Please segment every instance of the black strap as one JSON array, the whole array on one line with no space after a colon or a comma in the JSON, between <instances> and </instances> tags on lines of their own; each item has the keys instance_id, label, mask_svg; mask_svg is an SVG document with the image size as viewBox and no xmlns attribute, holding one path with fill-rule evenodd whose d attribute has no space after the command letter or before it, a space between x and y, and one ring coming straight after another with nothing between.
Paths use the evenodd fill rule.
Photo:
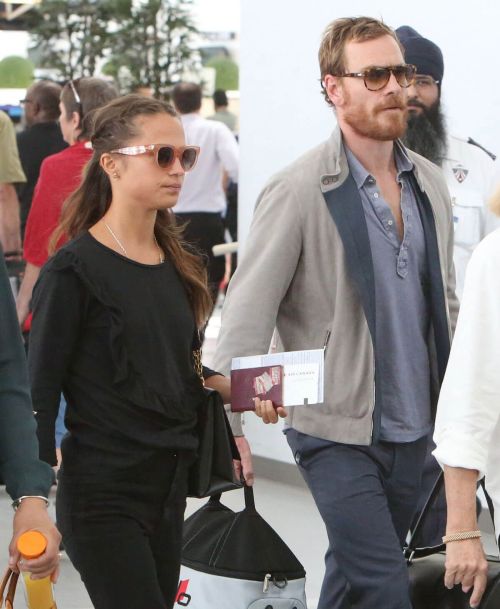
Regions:
<instances>
[{"instance_id":1,"label":"black strap","mask_svg":"<svg viewBox=\"0 0 500 609\"><path fill-rule=\"evenodd\" d=\"M482 478L480 482L482 488L485 496L490 514L493 524L494 528L495 526L494 513L494 507L491 498L486 489L485 480L485 478Z\"/></svg>"},{"instance_id":2,"label":"black strap","mask_svg":"<svg viewBox=\"0 0 500 609\"><path fill-rule=\"evenodd\" d=\"M434 546L422 547L417 548L415 545L416 540L426 518L437 496L442 490L444 486L444 473L442 470L438 475L426 502L422 509L407 545L404 550L404 555L410 564L412 559L428 556L443 551L446 547L445 543ZM486 498L491 518L494 526L494 509L492 501L485 488L485 481L484 477L480 482Z\"/></svg>"},{"instance_id":3,"label":"black strap","mask_svg":"<svg viewBox=\"0 0 500 609\"><path fill-rule=\"evenodd\" d=\"M246 484L244 484L245 507L245 509L251 510L255 510L255 502L254 498L253 487Z\"/></svg>"}]
</instances>

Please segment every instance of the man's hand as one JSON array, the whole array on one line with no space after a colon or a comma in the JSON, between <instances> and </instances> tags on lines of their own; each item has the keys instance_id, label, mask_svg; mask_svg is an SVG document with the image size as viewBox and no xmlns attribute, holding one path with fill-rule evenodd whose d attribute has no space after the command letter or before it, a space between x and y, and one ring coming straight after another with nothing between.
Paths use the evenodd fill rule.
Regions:
<instances>
[{"instance_id":1,"label":"man's hand","mask_svg":"<svg viewBox=\"0 0 500 609\"><path fill-rule=\"evenodd\" d=\"M488 565L480 539L473 539L453 542L449 542L446 547L445 576L444 582L446 587L450 589L461 583L463 592L466 593L473 589L469 605L473 608L478 607L486 587L487 579Z\"/></svg>"},{"instance_id":2,"label":"man's hand","mask_svg":"<svg viewBox=\"0 0 500 609\"><path fill-rule=\"evenodd\" d=\"M32 573L32 579L41 579L50 575L53 582L57 580L59 569L59 547L61 540L61 536L48 514L45 502L38 498L25 498L21 503L14 516L13 529L13 536L9 548L9 566L13 571L18 571L18 564L22 571L28 571ZM29 530L36 530L43 534L47 540L47 549L41 557L30 560L24 560L19 563L21 557L17 548L17 540L20 535Z\"/></svg>"},{"instance_id":3,"label":"man's hand","mask_svg":"<svg viewBox=\"0 0 500 609\"><path fill-rule=\"evenodd\" d=\"M255 406L255 411L257 415L262 419L265 424L273 423L274 425L279 419L287 416L287 410L283 407L279 407L275 408L271 400L260 400L260 398L254 398Z\"/></svg>"},{"instance_id":4,"label":"man's hand","mask_svg":"<svg viewBox=\"0 0 500 609\"><path fill-rule=\"evenodd\" d=\"M249 444L245 436L235 436L235 441L241 457L241 461L234 461L235 473L239 480L242 472L246 483L248 486L252 486L254 482L254 474L251 451Z\"/></svg>"}]
</instances>

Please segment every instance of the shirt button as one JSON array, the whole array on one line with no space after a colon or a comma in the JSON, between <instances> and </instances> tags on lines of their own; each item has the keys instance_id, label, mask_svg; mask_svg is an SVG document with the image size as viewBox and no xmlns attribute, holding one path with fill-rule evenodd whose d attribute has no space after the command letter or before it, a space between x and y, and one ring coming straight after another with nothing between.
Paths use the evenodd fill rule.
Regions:
<instances>
[{"instance_id":1,"label":"shirt button","mask_svg":"<svg viewBox=\"0 0 500 609\"><path fill-rule=\"evenodd\" d=\"M380 196L379 195L378 193L374 193L373 197L376 199Z\"/></svg>"},{"instance_id":2,"label":"shirt button","mask_svg":"<svg viewBox=\"0 0 500 609\"><path fill-rule=\"evenodd\" d=\"M388 226L392 226L393 224L393 220L389 220L388 222Z\"/></svg>"}]
</instances>

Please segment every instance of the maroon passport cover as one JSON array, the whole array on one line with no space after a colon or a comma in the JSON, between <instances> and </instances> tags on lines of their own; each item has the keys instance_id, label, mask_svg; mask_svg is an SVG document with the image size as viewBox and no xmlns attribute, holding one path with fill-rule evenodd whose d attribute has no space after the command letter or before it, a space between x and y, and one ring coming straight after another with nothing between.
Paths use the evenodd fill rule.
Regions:
<instances>
[{"instance_id":1,"label":"maroon passport cover","mask_svg":"<svg viewBox=\"0 0 500 609\"><path fill-rule=\"evenodd\" d=\"M283 365L276 365L235 370L231 370L231 412L238 412L255 410L255 404L253 398L258 397L264 400L272 400L274 406L283 406Z\"/></svg>"}]
</instances>

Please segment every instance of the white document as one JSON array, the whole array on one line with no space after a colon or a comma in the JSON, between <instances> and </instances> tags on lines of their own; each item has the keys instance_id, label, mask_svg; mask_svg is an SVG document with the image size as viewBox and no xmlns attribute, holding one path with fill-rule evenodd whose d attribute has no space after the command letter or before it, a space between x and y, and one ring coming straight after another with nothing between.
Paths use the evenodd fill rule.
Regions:
<instances>
[{"instance_id":1,"label":"white document","mask_svg":"<svg viewBox=\"0 0 500 609\"><path fill-rule=\"evenodd\" d=\"M279 365L283 365L284 375L284 385L283 400L284 406L297 406L323 403L324 399L324 349L273 353L268 354L233 358L231 368L233 370Z\"/></svg>"}]
</instances>

